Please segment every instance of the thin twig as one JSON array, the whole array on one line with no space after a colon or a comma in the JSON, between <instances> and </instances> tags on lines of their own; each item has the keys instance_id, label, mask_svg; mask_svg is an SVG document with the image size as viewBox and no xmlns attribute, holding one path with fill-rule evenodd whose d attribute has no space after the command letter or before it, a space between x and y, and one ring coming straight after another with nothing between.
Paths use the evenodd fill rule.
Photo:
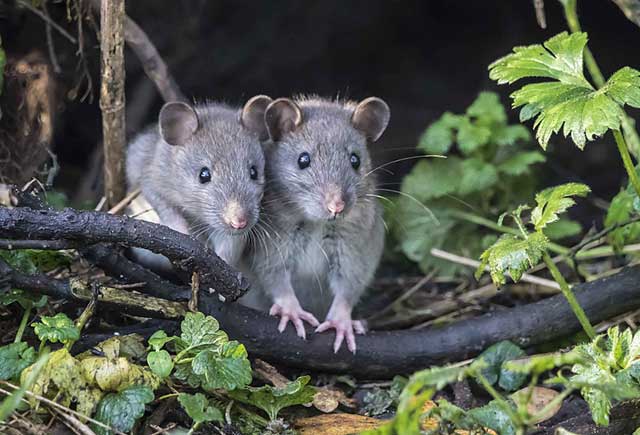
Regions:
<instances>
[{"instance_id":1,"label":"thin twig","mask_svg":"<svg viewBox=\"0 0 640 435\"><path fill-rule=\"evenodd\" d=\"M134 199L140 195L142 189L138 188L131 192L123 199L109 210L108 213L113 214L118 214L128 206Z\"/></svg>"},{"instance_id":2,"label":"thin twig","mask_svg":"<svg viewBox=\"0 0 640 435\"><path fill-rule=\"evenodd\" d=\"M55 50L55 47L52 34L52 27L51 23L53 20L51 19L46 5L48 1L44 0L42 3L43 14L49 19L44 21L46 22L45 28L49 57L55 73L60 75L61 69L57 57Z\"/></svg>"},{"instance_id":3,"label":"thin twig","mask_svg":"<svg viewBox=\"0 0 640 435\"><path fill-rule=\"evenodd\" d=\"M569 256L575 261L575 256L578 252L592 243L601 239L610 233L618 229L639 221L640 221L640 215L638 215L624 222L618 223L610 227L606 228L595 234L585 239L570 249Z\"/></svg>"},{"instance_id":4,"label":"thin twig","mask_svg":"<svg viewBox=\"0 0 640 435\"><path fill-rule=\"evenodd\" d=\"M476 268L480 266L480 262L472 259L454 254L435 248L431 249L431 255L443 259L467 266ZM534 284L556 289L560 290L560 286L554 281L524 273L520 280ZM485 270L490 270L487 266Z\"/></svg>"},{"instance_id":5,"label":"thin twig","mask_svg":"<svg viewBox=\"0 0 640 435\"><path fill-rule=\"evenodd\" d=\"M77 40L71 35L63 28L54 21L48 16L41 11L34 7L28 2L24 0L18 0L17 3L31 12L38 16L58 31L62 35L67 39L74 44L77 44Z\"/></svg>"}]
</instances>

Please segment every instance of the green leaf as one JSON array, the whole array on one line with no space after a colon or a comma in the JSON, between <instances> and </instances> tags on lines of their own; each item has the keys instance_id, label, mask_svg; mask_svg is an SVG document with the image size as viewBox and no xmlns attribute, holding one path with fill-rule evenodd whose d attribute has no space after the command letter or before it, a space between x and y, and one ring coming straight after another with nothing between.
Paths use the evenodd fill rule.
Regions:
<instances>
[{"instance_id":1,"label":"green leaf","mask_svg":"<svg viewBox=\"0 0 640 435\"><path fill-rule=\"evenodd\" d=\"M557 186L548 188L543 190L536 195L537 206L533 210L531 214L531 219L537 231L542 230L547 225L558 220L558 215L562 213L575 204L575 201L570 197L575 196L585 197L591 190L587 185L579 183L568 183Z\"/></svg>"},{"instance_id":2,"label":"green leaf","mask_svg":"<svg viewBox=\"0 0 640 435\"><path fill-rule=\"evenodd\" d=\"M523 361L509 361L504 363L504 368L513 372L528 374L535 374L539 375L558 367L569 366L576 364L584 359L578 352L574 352L544 354L530 357Z\"/></svg>"},{"instance_id":3,"label":"green leaf","mask_svg":"<svg viewBox=\"0 0 640 435\"><path fill-rule=\"evenodd\" d=\"M70 342L74 342L80 338L80 332L71 319L70 319L63 313L59 313L52 317L46 316L42 316L40 322L35 322L32 325L36 334L41 341L48 341L52 343L60 342L65 344Z\"/></svg>"},{"instance_id":4,"label":"green leaf","mask_svg":"<svg viewBox=\"0 0 640 435\"><path fill-rule=\"evenodd\" d=\"M429 154L444 154L448 152L454 141L454 130L458 128L465 117L446 112L436 121L429 126L422 135L419 141L418 148Z\"/></svg>"},{"instance_id":5,"label":"green leaf","mask_svg":"<svg viewBox=\"0 0 640 435\"><path fill-rule=\"evenodd\" d=\"M230 391L247 386L252 381L252 375L250 363L244 346L234 341L225 344L221 354L210 350L206 350L199 353L194 359L192 363L192 369L194 374L199 375L203 379L202 386L206 391L209 391L222 388Z\"/></svg>"},{"instance_id":6,"label":"green leaf","mask_svg":"<svg viewBox=\"0 0 640 435\"><path fill-rule=\"evenodd\" d=\"M524 240L510 234L505 234L499 238L497 242L487 249L481 256L481 263L476 272L476 279L480 277L484 271L484 269L488 264L491 277L494 283L499 286L506 283L505 273L508 273L515 283L519 280L524 272L530 268L538 264L547 248L548 242L547 238L541 233L532 233Z\"/></svg>"},{"instance_id":7,"label":"green leaf","mask_svg":"<svg viewBox=\"0 0 640 435\"><path fill-rule=\"evenodd\" d=\"M458 191L463 171L461 160L456 157L449 157L445 159L422 160L416 164L412 170L403 180L401 190L406 194L412 196L418 201L422 202L454 193Z\"/></svg>"},{"instance_id":8,"label":"green leaf","mask_svg":"<svg viewBox=\"0 0 640 435\"><path fill-rule=\"evenodd\" d=\"M634 202L637 198L636 194L628 189L623 189L613 199L608 209L604 224L605 228L611 228L618 224L622 224L628 221L637 213L634 208ZM617 252L620 252L625 245L637 241L640 237L640 222L636 222L616 229L610 232L608 236L608 240Z\"/></svg>"},{"instance_id":9,"label":"green leaf","mask_svg":"<svg viewBox=\"0 0 640 435\"><path fill-rule=\"evenodd\" d=\"M267 385L260 387L252 387L248 386L241 390L230 391L229 396L234 399L257 407L265 411L272 421L276 419L280 410L286 407L312 402L314 396L316 392L315 388L307 385L310 379L310 376L302 376L280 388Z\"/></svg>"},{"instance_id":10,"label":"green leaf","mask_svg":"<svg viewBox=\"0 0 640 435\"><path fill-rule=\"evenodd\" d=\"M465 119L461 123L458 131L457 140L460 151L467 156L471 154L479 148L487 144L491 135L491 131L489 127L473 124L469 119Z\"/></svg>"},{"instance_id":11,"label":"green leaf","mask_svg":"<svg viewBox=\"0 0 640 435\"><path fill-rule=\"evenodd\" d=\"M205 395L198 393L193 395L184 393L180 393L177 400L192 420L197 424L205 422L223 421L224 419L222 412L215 407L210 405Z\"/></svg>"},{"instance_id":12,"label":"green leaf","mask_svg":"<svg viewBox=\"0 0 640 435\"><path fill-rule=\"evenodd\" d=\"M112 393L105 396L98 405L94 419L103 423L118 431L125 432L132 430L135 423L138 419L144 415L146 404L154 400L154 396L153 392L150 388L143 386L133 386L117 393ZM91 427L97 435L109 435L114 432L92 423Z\"/></svg>"},{"instance_id":13,"label":"green leaf","mask_svg":"<svg viewBox=\"0 0 640 435\"><path fill-rule=\"evenodd\" d=\"M514 125L498 127L494 128L490 142L495 142L498 146L514 145L519 142L531 142L531 133L525 126L518 124Z\"/></svg>"},{"instance_id":14,"label":"green leaf","mask_svg":"<svg viewBox=\"0 0 640 435\"><path fill-rule=\"evenodd\" d=\"M492 164L484 162L478 158L470 158L462 161L462 176L459 188L458 193L462 195L467 195L476 192L482 192L490 188L498 182L498 174L495 168Z\"/></svg>"},{"instance_id":15,"label":"green leaf","mask_svg":"<svg viewBox=\"0 0 640 435\"><path fill-rule=\"evenodd\" d=\"M156 352L162 349L166 343L173 341L176 337L168 337L164 330L157 330L148 340L149 346L152 347Z\"/></svg>"},{"instance_id":16,"label":"green leaf","mask_svg":"<svg viewBox=\"0 0 640 435\"><path fill-rule=\"evenodd\" d=\"M545 235L551 240L559 240L565 238L578 236L582 231L582 227L579 222L566 218L561 218L561 219L548 225L547 226L544 231Z\"/></svg>"},{"instance_id":17,"label":"green leaf","mask_svg":"<svg viewBox=\"0 0 640 435\"><path fill-rule=\"evenodd\" d=\"M491 385L498 383L501 388L507 391L514 391L518 389L526 379L526 374L510 371L505 367L504 363L508 361L526 355L523 350L509 341L502 341L491 346L478 356L478 359L482 359L486 364L486 368L481 371L481 373Z\"/></svg>"},{"instance_id":18,"label":"green leaf","mask_svg":"<svg viewBox=\"0 0 640 435\"><path fill-rule=\"evenodd\" d=\"M587 42L587 34L579 32L570 34L563 32L546 41L543 46L539 44L514 48L513 53L497 60L489 66L491 79L495 80L500 84L509 83L528 78L549 78L555 81L529 84L516 91L512 95L514 107L522 107L520 117L522 121L537 117L534 126L539 144L545 149L552 134L558 133L562 129L565 137L571 135L572 140L579 148L583 148L586 142L604 134L610 129L619 130L621 121L625 115L622 107L626 104L635 107L640 107L640 72L627 67L623 68L615 73L600 90L595 90L583 75L583 51Z\"/></svg>"},{"instance_id":19,"label":"green leaf","mask_svg":"<svg viewBox=\"0 0 640 435\"><path fill-rule=\"evenodd\" d=\"M507 118L505 110L497 93L484 91L480 93L476 99L467 109L466 114L470 117L476 118L482 125L499 124L506 124Z\"/></svg>"},{"instance_id":20,"label":"green leaf","mask_svg":"<svg viewBox=\"0 0 640 435\"><path fill-rule=\"evenodd\" d=\"M216 319L210 316L206 316L200 312L193 313L189 312L181 323L181 338L188 346L192 348L200 346L217 346L227 341L227 336L224 332L219 330L219 325Z\"/></svg>"},{"instance_id":21,"label":"green leaf","mask_svg":"<svg viewBox=\"0 0 640 435\"><path fill-rule=\"evenodd\" d=\"M468 413L480 426L492 429L501 435L516 435L516 428L510 417L495 400L482 407L470 410Z\"/></svg>"},{"instance_id":22,"label":"green leaf","mask_svg":"<svg viewBox=\"0 0 640 435\"><path fill-rule=\"evenodd\" d=\"M519 152L513 155L509 158L501 163L497 167L497 171L501 173L514 176L518 176L530 173L530 166L534 164L546 161L546 159L544 155L537 151L529 151L527 152Z\"/></svg>"},{"instance_id":23,"label":"green leaf","mask_svg":"<svg viewBox=\"0 0 640 435\"><path fill-rule=\"evenodd\" d=\"M168 377L173 369L174 365L173 361L169 353L165 350L161 350L150 352L147 356L147 362L151 371L161 378L163 379Z\"/></svg>"},{"instance_id":24,"label":"green leaf","mask_svg":"<svg viewBox=\"0 0 640 435\"><path fill-rule=\"evenodd\" d=\"M72 256L64 251L39 250L27 249L20 250L0 251L0 256L10 265L14 268L24 273L31 274L50 271L59 267L65 267L71 264Z\"/></svg>"},{"instance_id":25,"label":"green leaf","mask_svg":"<svg viewBox=\"0 0 640 435\"><path fill-rule=\"evenodd\" d=\"M33 347L28 346L27 343L21 342L13 343L0 347L0 380L14 380L19 378L22 370L34 363L36 359L36 353Z\"/></svg>"},{"instance_id":26,"label":"green leaf","mask_svg":"<svg viewBox=\"0 0 640 435\"><path fill-rule=\"evenodd\" d=\"M35 308L42 308L47 302L48 298L44 295L40 296L17 289L12 289L4 293L0 293L0 304L5 305L5 306L16 302L20 304L23 309L28 310Z\"/></svg>"}]
</instances>

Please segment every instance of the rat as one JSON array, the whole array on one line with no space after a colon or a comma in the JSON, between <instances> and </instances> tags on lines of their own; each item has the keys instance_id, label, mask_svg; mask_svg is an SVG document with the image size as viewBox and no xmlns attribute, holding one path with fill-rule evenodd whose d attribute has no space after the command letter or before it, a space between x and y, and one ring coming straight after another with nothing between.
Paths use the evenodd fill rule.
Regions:
<instances>
[{"instance_id":1,"label":"rat","mask_svg":"<svg viewBox=\"0 0 640 435\"><path fill-rule=\"evenodd\" d=\"M265 109L272 100L268 96L261 95L251 98L240 110L223 104L210 102L193 106L183 102L169 102L162 107L157 124L141 134L130 144L127 155L126 172L130 190L140 187L142 196L156 212L161 223L177 231L197 237L213 247L217 255L230 265L236 267L252 229L258 220L261 200L264 192L264 168L265 162L262 143L268 136L264 118ZM140 260L162 269L170 266L167 259L152 253L135 251Z\"/></svg>"},{"instance_id":2,"label":"rat","mask_svg":"<svg viewBox=\"0 0 640 435\"><path fill-rule=\"evenodd\" d=\"M390 120L390 109L383 100L372 96L358 103L332 101L314 97L301 97L294 99L281 98L273 101L266 109L265 118L270 140L265 146L267 184L261 217L270 234L262 243L250 246L250 263L247 267L255 289L242 300L247 305L268 310L271 315L280 317L278 328L281 333L291 320L299 337L306 339L304 321L316 327L316 333L334 329L336 333L333 349L337 352L345 339L349 350L356 352L355 334L365 334L364 322L352 320L352 310L374 276L383 251L385 234L381 207L377 200L371 159L367 146L380 138ZM325 313L325 321L321 323L316 318Z\"/></svg>"}]
</instances>

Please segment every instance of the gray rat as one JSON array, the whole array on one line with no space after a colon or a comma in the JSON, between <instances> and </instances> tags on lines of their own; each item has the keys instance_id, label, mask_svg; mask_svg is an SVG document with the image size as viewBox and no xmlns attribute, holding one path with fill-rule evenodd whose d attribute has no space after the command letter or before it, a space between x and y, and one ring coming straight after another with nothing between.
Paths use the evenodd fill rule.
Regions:
<instances>
[{"instance_id":1,"label":"gray rat","mask_svg":"<svg viewBox=\"0 0 640 435\"><path fill-rule=\"evenodd\" d=\"M249 100L242 109L234 109L223 104L209 103L192 106L181 102L166 103L160 111L158 124L137 137L129 146L126 165L127 178L130 190L140 186L142 195L158 214L161 223L175 230L198 237L212 245L219 256L230 265L236 266L251 230L257 222L264 189L264 155L261 143L268 135L264 121L264 112L272 98L260 95ZM141 255L157 265L157 257L150 253Z\"/></svg>"},{"instance_id":2,"label":"gray rat","mask_svg":"<svg viewBox=\"0 0 640 435\"><path fill-rule=\"evenodd\" d=\"M380 205L376 199L372 164L367 145L378 140L386 128L390 118L389 106L382 100L371 96L359 103L330 101L325 99L300 97L294 100L283 98L274 101L266 109L265 118L271 142L265 146L267 184L261 217L270 234L265 243L250 247L252 257L248 275L261 293L252 292L243 300L246 304L265 309L272 303L269 313L281 318L278 328L281 333L291 320L300 338L305 338L304 321L317 327L316 333L335 328L334 352L338 351L345 337L349 351L356 352L355 333L365 333L362 322L352 320L352 309L374 276L384 246L384 224ZM315 317L325 313L327 319L321 324Z\"/></svg>"}]
</instances>

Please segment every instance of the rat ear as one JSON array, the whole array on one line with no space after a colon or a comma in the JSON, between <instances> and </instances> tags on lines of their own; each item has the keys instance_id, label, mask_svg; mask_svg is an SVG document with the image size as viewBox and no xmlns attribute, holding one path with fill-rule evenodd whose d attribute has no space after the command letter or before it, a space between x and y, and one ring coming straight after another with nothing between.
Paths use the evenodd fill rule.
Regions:
<instances>
[{"instance_id":1,"label":"rat ear","mask_svg":"<svg viewBox=\"0 0 640 435\"><path fill-rule=\"evenodd\" d=\"M265 113L268 105L273 101L270 97L263 95L258 95L247 101L242 110L240 120L242 125L246 128L258 134L261 141L268 139L269 135L265 121Z\"/></svg>"},{"instance_id":2,"label":"rat ear","mask_svg":"<svg viewBox=\"0 0 640 435\"><path fill-rule=\"evenodd\" d=\"M183 102L169 102L164 105L160 111L159 120L160 134L164 141L171 145L183 145L196 131L199 125L199 121L195 110L189 105Z\"/></svg>"},{"instance_id":3,"label":"rat ear","mask_svg":"<svg viewBox=\"0 0 640 435\"><path fill-rule=\"evenodd\" d=\"M265 118L266 124L270 138L274 141L278 141L283 135L294 130L302 124L303 120L302 112L299 106L294 102L287 98L279 98L272 102L267 108L265 114Z\"/></svg>"},{"instance_id":4,"label":"rat ear","mask_svg":"<svg viewBox=\"0 0 640 435\"><path fill-rule=\"evenodd\" d=\"M352 116L351 122L355 128L363 133L369 141L376 142L385 130L390 120L390 110L388 105L382 99L375 97L369 97L359 103L356 108Z\"/></svg>"}]
</instances>

